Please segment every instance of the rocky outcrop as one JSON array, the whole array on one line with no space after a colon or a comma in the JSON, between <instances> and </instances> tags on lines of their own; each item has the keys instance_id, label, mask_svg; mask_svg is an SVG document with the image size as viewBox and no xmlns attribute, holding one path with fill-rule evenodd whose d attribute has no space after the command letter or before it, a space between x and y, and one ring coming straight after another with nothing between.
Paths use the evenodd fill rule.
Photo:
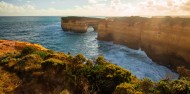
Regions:
<instances>
[{"instance_id":1,"label":"rocky outcrop","mask_svg":"<svg viewBox=\"0 0 190 94\"><path fill-rule=\"evenodd\" d=\"M62 20L61 25L63 30L66 31L72 31L78 33L83 33L87 32L87 28L90 26L92 26L94 29L94 31L97 31L97 28L100 21L102 21L102 19L96 18L79 17L62 17Z\"/></svg>"},{"instance_id":2,"label":"rocky outcrop","mask_svg":"<svg viewBox=\"0 0 190 94\"><path fill-rule=\"evenodd\" d=\"M98 38L99 40L108 41L112 41L115 43L122 44L134 49L140 49L146 52L149 57L154 61L160 64L165 65L169 67L174 69L178 66L185 66L189 68L190 68L190 19L188 18L173 18L169 17L159 18L154 18L132 17L119 17L117 18L110 18L102 19L98 24L98 29L97 27L98 34ZM72 25L71 30L75 31L76 28ZM79 20L78 21L74 21L78 23L81 21ZM62 20L62 24L64 22L63 18ZM89 19L83 18L87 20ZM64 25L62 25L63 27L64 29ZM73 21L68 21L71 22Z\"/></svg>"}]
</instances>

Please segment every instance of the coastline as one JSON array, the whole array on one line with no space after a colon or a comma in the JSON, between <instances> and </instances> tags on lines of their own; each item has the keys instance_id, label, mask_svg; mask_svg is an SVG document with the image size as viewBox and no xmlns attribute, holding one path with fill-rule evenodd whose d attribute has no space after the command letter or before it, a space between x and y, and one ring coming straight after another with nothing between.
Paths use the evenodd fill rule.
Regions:
<instances>
[{"instance_id":1,"label":"coastline","mask_svg":"<svg viewBox=\"0 0 190 94\"><path fill-rule=\"evenodd\" d=\"M83 17L62 17L62 20L61 25L63 30L67 31L78 32L78 30L81 32L85 33L88 26L94 26L95 31L99 32L98 33L98 40L108 41L112 41L113 43L125 45L130 48L135 49L141 49L146 52L146 53L151 59L157 63L168 67L172 69L176 70L178 66L185 66L190 69L190 62L189 53L190 49L189 45L185 45L190 43L190 39L189 35L190 27L189 29L190 23L188 22L190 18L177 18L179 17L173 18L168 16L161 18L146 18L135 16L133 17L114 17L102 19L95 19ZM78 27L79 23L81 25Z\"/></svg>"}]
</instances>

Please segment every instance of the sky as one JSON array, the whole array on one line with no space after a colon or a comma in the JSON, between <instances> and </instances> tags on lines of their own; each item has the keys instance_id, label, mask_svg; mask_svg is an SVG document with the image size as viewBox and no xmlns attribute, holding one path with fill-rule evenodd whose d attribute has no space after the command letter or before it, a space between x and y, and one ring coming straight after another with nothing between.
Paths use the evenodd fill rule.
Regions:
<instances>
[{"instance_id":1,"label":"sky","mask_svg":"<svg viewBox=\"0 0 190 94\"><path fill-rule=\"evenodd\" d=\"M178 15L176 16L185 15L190 15L190 0L0 0L0 16L165 16Z\"/></svg>"}]
</instances>

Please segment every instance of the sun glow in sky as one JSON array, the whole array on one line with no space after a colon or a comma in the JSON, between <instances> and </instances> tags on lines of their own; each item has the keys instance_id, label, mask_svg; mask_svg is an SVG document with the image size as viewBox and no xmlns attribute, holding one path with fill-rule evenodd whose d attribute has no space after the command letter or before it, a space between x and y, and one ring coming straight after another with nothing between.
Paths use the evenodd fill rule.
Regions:
<instances>
[{"instance_id":1,"label":"sun glow in sky","mask_svg":"<svg viewBox=\"0 0 190 94\"><path fill-rule=\"evenodd\" d=\"M190 15L190 0L0 0L0 16L138 16L157 16L176 15Z\"/></svg>"}]
</instances>

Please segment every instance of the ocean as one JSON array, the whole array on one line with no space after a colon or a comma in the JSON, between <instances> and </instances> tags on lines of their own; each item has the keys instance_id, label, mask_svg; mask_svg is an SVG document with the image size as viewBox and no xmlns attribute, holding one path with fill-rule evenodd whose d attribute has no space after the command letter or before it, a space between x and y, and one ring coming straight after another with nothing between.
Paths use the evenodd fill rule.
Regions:
<instances>
[{"instance_id":1,"label":"ocean","mask_svg":"<svg viewBox=\"0 0 190 94\"><path fill-rule=\"evenodd\" d=\"M91 29L90 27L87 33L75 33L63 31L61 28L61 17L35 17L30 16L26 17L0 17L0 39L14 40L25 41L33 43L37 43L40 44L49 49L56 50L54 51L67 53L69 52L73 55L80 53L84 54L87 58L92 59L93 59L99 55L103 55L107 60L124 68L131 71L135 76L141 79L144 78L148 78L154 81L158 81L165 78L176 79L178 78L178 74L172 71L166 67L164 66L159 65L154 62L148 57L147 56L145 52L140 49L138 50L134 50L122 45L114 44L110 42L106 42L97 40L97 32L92 31L92 27Z\"/></svg>"}]
</instances>

